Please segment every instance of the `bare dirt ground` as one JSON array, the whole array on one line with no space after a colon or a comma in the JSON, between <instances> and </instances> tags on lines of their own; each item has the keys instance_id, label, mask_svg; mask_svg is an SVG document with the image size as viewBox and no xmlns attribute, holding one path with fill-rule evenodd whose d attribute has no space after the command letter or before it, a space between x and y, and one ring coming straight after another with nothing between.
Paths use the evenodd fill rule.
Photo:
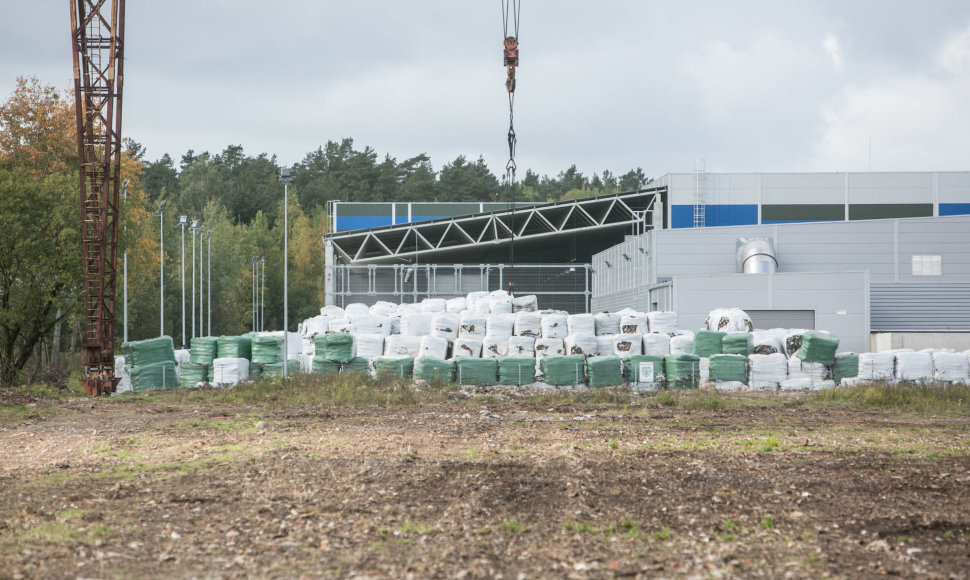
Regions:
<instances>
[{"instance_id":1,"label":"bare dirt ground","mask_svg":"<svg viewBox=\"0 0 970 580\"><path fill-rule=\"evenodd\" d=\"M0 426L0 578L308 578L325 577L390 578L834 577L853 578L882 576L968 578L970 558L970 419L750 401L739 409L695 411L644 404L588 406L456 396L447 402L409 406L329 407L191 405L139 400L3 401L3 406L20 405Z\"/></svg>"}]
</instances>

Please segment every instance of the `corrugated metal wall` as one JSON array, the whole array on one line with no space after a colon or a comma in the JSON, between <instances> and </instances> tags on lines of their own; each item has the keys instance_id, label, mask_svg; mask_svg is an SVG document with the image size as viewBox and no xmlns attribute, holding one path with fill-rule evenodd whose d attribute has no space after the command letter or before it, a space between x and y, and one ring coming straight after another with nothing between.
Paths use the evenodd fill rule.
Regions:
<instances>
[{"instance_id":1,"label":"corrugated metal wall","mask_svg":"<svg viewBox=\"0 0 970 580\"><path fill-rule=\"evenodd\" d=\"M906 332L957 331L970 332L970 284L952 283L941 284L907 283L890 284L882 283L873 283L870 289L871 311L871 328L873 332Z\"/></svg>"}]
</instances>

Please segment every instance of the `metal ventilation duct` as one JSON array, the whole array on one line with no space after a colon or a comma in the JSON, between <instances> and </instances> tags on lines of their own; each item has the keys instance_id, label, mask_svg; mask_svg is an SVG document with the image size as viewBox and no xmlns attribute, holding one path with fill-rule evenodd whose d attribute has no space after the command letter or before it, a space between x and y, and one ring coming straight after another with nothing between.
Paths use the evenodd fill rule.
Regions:
<instances>
[{"instance_id":1,"label":"metal ventilation duct","mask_svg":"<svg viewBox=\"0 0 970 580\"><path fill-rule=\"evenodd\" d=\"M739 238L737 242L736 258L739 271L747 274L754 273L773 273L777 271L778 263L773 246L772 240L767 238L757 238L751 239Z\"/></svg>"}]
</instances>

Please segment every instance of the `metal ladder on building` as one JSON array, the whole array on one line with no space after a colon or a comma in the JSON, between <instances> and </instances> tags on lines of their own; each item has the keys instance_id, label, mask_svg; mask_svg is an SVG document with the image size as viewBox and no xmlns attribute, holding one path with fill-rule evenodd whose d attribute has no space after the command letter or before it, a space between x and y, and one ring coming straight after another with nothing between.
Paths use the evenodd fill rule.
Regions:
<instances>
[{"instance_id":1,"label":"metal ladder on building","mask_svg":"<svg viewBox=\"0 0 970 580\"><path fill-rule=\"evenodd\" d=\"M705 161L701 159L696 161L695 170L695 202L693 208L693 228L706 227L706 191L707 187L706 180Z\"/></svg>"}]
</instances>

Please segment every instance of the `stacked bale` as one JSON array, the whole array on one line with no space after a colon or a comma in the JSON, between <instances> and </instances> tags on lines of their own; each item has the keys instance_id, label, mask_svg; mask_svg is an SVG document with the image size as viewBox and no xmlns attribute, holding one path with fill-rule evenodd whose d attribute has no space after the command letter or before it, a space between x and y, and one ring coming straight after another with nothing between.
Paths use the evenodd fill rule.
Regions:
<instances>
[{"instance_id":1,"label":"stacked bale","mask_svg":"<svg viewBox=\"0 0 970 580\"><path fill-rule=\"evenodd\" d=\"M169 388L176 388L180 385L176 371L176 361L173 342L171 337L164 336L158 338L139 341L124 342L121 346L121 352L124 357L130 378L132 390L136 392Z\"/></svg>"}]
</instances>

